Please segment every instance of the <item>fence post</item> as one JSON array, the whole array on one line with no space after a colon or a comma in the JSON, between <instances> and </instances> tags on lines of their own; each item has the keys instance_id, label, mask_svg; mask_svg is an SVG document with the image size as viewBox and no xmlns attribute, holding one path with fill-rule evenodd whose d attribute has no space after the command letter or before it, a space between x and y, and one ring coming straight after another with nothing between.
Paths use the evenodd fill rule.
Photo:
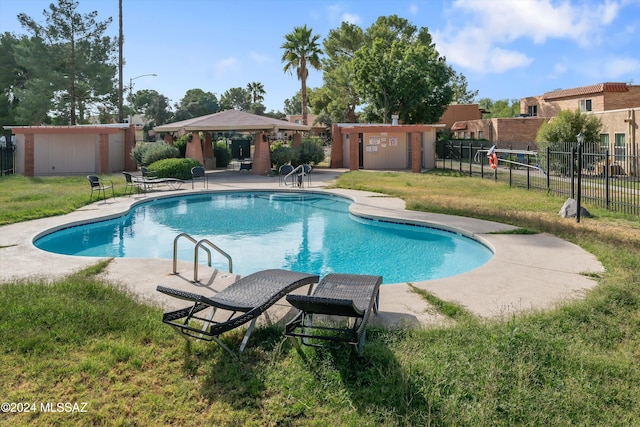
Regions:
<instances>
[{"instance_id":1,"label":"fence post","mask_svg":"<svg viewBox=\"0 0 640 427\"><path fill-rule=\"evenodd\" d=\"M547 191L550 191L550 148L551 147L547 146L546 151L547 151L546 162L546 168L547 174L546 172L547 184Z\"/></svg>"},{"instance_id":2,"label":"fence post","mask_svg":"<svg viewBox=\"0 0 640 427\"><path fill-rule=\"evenodd\" d=\"M570 166L569 170L570 176L570 186L571 184L570 197L575 200L575 176L574 165L575 151L575 147L571 147L570 152Z\"/></svg>"},{"instance_id":3,"label":"fence post","mask_svg":"<svg viewBox=\"0 0 640 427\"><path fill-rule=\"evenodd\" d=\"M462 142L461 143L460 141L458 150L459 152L459 171L462 172Z\"/></svg>"},{"instance_id":4,"label":"fence post","mask_svg":"<svg viewBox=\"0 0 640 427\"><path fill-rule=\"evenodd\" d=\"M530 147L531 146L527 145L526 150L527 150L526 159L527 180L527 190L530 190L530 157L529 153Z\"/></svg>"},{"instance_id":5,"label":"fence post","mask_svg":"<svg viewBox=\"0 0 640 427\"><path fill-rule=\"evenodd\" d=\"M576 222L578 223L580 222L581 206L581 196L582 190L581 185L582 179L582 143L579 142L577 152L578 157L577 162L577 170L578 176L577 181L578 179L577 186L577 205Z\"/></svg>"},{"instance_id":6,"label":"fence post","mask_svg":"<svg viewBox=\"0 0 640 427\"><path fill-rule=\"evenodd\" d=\"M608 147L605 152L605 163L604 167L605 181L605 201L606 209L609 210L610 206L610 190L609 167L609 160L610 152Z\"/></svg>"},{"instance_id":7,"label":"fence post","mask_svg":"<svg viewBox=\"0 0 640 427\"><path fill-rule=\"evenodd\" d=\"M513 164L511 161L511 153L509 153L508 163L509 167L509 186L512 187L512 178ZM512 150L512 145L509 145L509 150Z\"/></svg>"},{"instance_id":8,"label":"fence post","mask_svg":"<svg viewBox=\"0 0 640 427\"><path fill-rule=\"evenodd\" d=\"M484 178L484 158L483 156L479 156L480 162L480 172L481 178ZM483 150L483 143L481 143L480 148L481 153Z\"/></svg>"}]
</instances>

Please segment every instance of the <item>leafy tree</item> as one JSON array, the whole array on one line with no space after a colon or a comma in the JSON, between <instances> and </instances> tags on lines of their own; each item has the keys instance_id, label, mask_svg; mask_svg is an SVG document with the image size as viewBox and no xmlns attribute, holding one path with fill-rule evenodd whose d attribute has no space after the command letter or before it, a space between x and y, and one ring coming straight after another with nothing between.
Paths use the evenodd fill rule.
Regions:
<instances>
[{"instance_id":1,"label":"leafy tree","mask_svg":"<svg viewBox=\"0 0 640 427\"><path fill-rule=\"evenodd\" d=\"M262 103L258 102L259 103L254 103L250 105L248 112L258 115L265 115L266 108Z\"/></svg>"},{"instance_id":2,"label":"leafy tree","mask_svg":"<svg viewBox=\"0 0 640 427\"><path fill-rule=\"evenodd\" d=\"M247 90L250 94L251 99L253 104L264 101L264 96L266 92L262 83L256 82L252 82L247 84Z\"/></svg>"},{"instance_id":3,"label":"leafy tree","mask_svg":"<svg viewBox=\"0 0 640 427\"><path fill-rule=\"evenodd\" d=\"M290 98L284 100L284 113L287 115L302 115L302 102L301 91L298 91L295 95ZM307 98L307 111L310 112L309 101Z\"/></svg>"},{"instance_id":4,"label":"leafy tree","mask_svg":"<svg viewBox=\"0 0 640 427\"><path fill-rule=\"evenodd\" d=\"M308 65L320 71L321 67L320 56L322 52L318 43L319 35L313 35L311 29L305 25L302 27L294 27L293 31L285 35L285 42L281 46L284 51L281 62L285 63L284 72L291 72L292 69L296 69L297 78L301 81L301 111L303 124L307 126L307 117L308 113L307 102L307 92L306 81L308 77Z\"/></svg>"},{"instance_id":5,"label":"leafy tree","mask_svg":"<svg viewBox=\"0 0 640 427\"><path fill-rule=\"evenodd\" d=\"M58 0L58 5L51 4L48 10L43 11L46 21L46 25L39 24L32 18L22 13L18 15L19 22L32 36L30 43L24 43L16 57L18 64L27 70L28 79L19 94L25 105L18 110L23 120L33 123L44 119L49 110L54 109L61 119L73 125L86 119L95 103L104 103L112 98L117 68L112 59L116 44L113 40L104 34L111 22L111 18L101 22L96 20L97 10L84 15L75 12L80 2L68 0Z\"/></svg>"},{"instance_id":6,"label":"leafy tree","mask_svg":"<svg viewBox=\"0 0 640 427\"><path fill-rule=\"evenodd\" d=\"M437 51L426 28L418 29L407 21L394 15L390 17L381 17L364 33L367 44L356 52L353 63L356 88L367 105L365 115L368 120L379 120L388 124L391 114L398 114L403 123L435 123L442 115L453 98L452 80L454 73Z\"/></svg>"},{"instance_id":7,"label":"leafy tree","mask_svg":"<svg viewBox=\"0 0 640 427\"><path fill-rule=\"evenodd\" d=\"M452 102L459 104L473 104L479 92L478 90L473 91L469 90L468 85L467 79L463 74L459 73L455 73L452 79L453 97Z\"/></svg>"},{"instance_id":8,"label":"leafy tree","mask_svg":"<svg viewBox=\"0 0 640 427\"><path fill-rule=\"evenodd\" d=\"M592 143L599 145L600 136L603 125L600 119L594 115L582 113L579 109L575 110L561 110L556 117L542 124L538 131L536 138L536 142L540 149L540 144L547 145L551 145L562 143L572 143L577 145L577 135L582 132L585 143Z\"/></svg>"},{"instance_id":9,"label":"leafy tree","mask_svg":"<svg viewBox=\"0 0 640 427\"><path fill-rule=\"evenodd\" d=\"M317 91L310 103L322 118L323 122L329 124L335 122L349 122L353 123L357 121L356 109L360 103L360 97L354 83L353 59L356 53L364 44L364 33L362 29L354 24L343 22L339 29L331 30L323 43L326 56L322 61L324 86Z\"/></svg>"},{"instance_id":10,"label":"leafy tree","mask_svg":"<svg viewBox=\"0 0 640 427\"><path fill-rule=\"evenodd\" d=\"M478 100L479 108L486 110L488 113L482 117L485 118L508 118L517 116L520 112L520 105L519 100L515 99L511 100L506 99L494 101L488 98Z\"/></svg>"},{"instance_id":11,"label":"leafy tree","mask_svg":"<svg viewBox=\"0 0 640 427\"><path fill-rule=\"evenodd\" d=\"M590 146L589 151L596 152L599 147L600 136L603 126L600 118L590 114L583 113L578 109L574 110L561 110L556 117L542 124L538 131L536 138L536 142L538 147L538 156L542 165L546 165L547 161L546 157L547 149L562 151L569 151L571 147L577 147L577 135L581 132L584 136L584 143ZM569 169L571 159L567 156L553 156L554 162L550 165L551 169L561 171L565 174Z\"/></svg>"},{"instance_id":12,"label":"leafy tree","mask_svg":"<svg viewBox=\"0 0 640 427\"><path fill-rule=\"evenodd\" d=\"M175 120L180 121L215 113L221 110L216 95L210 92L205 92L201 89L189 89L179 103L175 105L176 110L175 115Z\"/></svg>"},{"instance_id":13,"label":"leafy tree","mask_svg":"<svg viewBox=\"0 0 640 427\"><path fill-rule=\"evenodd\" d=\"M252 101L251 103L252 96L250 92L246 89L241 87L235 87L227 90L221 97L221 104L223 110L232 109L243 111L248 111L251 107Z\"/></svg>"},{"instance_id":14,"label":"leafy tree","mask_svg":"<svg viewBox=\"0 0 640 427\"><path fill-rule=\"evenodd\" d=\"M152 121L154 126L158 126L166 123L171 119L172 115L168 98L154 90L139 90L133 96L133 103L135 110L143 112L146 119Z\"/></svg>"},{"instance_id":15,"label":"leafy tree","mask_svg":"<svg viewBox=\"0 0 640 427\"><path fill-rule=\"evenodd\" d=\"M13 35L9 33L0 34L0 58L3 58L0 62L0 126L4 124L17 124L16 117L16 111L19 101L16 91L23 88L26 77L26 70L18 65L15 59L15 50L21 41ZM0 128L0 133L6 132ZM5 134L10 135L10 131Z\"/></svg>"},{"instance_id":16,"label":"leafy tree","mask_svg":"<svg viewBox=\"0 0 640 427\"><path fill-rule=\"evenodd\" d=\"M285 120L286 118L286 114L283 113L283 112L271 110L272 111L266 112L263 114L265 116L277 119Z\"/></svg>"}]
</instances>

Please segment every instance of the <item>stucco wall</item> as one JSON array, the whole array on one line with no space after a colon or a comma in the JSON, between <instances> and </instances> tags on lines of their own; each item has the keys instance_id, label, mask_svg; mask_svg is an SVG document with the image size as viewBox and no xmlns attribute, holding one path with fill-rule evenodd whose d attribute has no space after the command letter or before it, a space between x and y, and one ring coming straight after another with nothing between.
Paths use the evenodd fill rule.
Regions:
<instances>
[{"instance_id":1,"label":"stucco wall","mask_svg":"<svg viewBox=\"0 0 640 427\"><path fill-rule=\"evenodd\" d=\"M408 138L406 133L392 132L364 132L364 169L404 169L408 168L407 151Z\"/></svg>"},{"instance_id":2,"label":"stucco wall","mask_svg":"<svg viewBox=\"0 0 640 427\"><path fill-rule=\"evenodd\" d=\"M126 169L127 159L129 155L126 151L126 129L110 127L49 127L18 127L11 129L16 138L16 173L28 176L79 175L110 173L118 173Z\"/></svg>"},{"instance_id":3,"label":"stucco wall","mask_svg":"<svg viewBox=\"0 0 640 427\"><path fill-rule=\"evenodd\" d=\"M419 172L423 168L435 168L435 151L436 129L433 125L372 125L354 125L334 126L333 130L334 144L332 148L332 154L339 148L342 159L333 167L344 167L354 171L359 168L359 154L358 137L362 134L362 169L377 170L405 170L410 168L415 172ZM418 148L415 153L410 152L411 135L419 135L417 140Z\"/></svg>"}]
</instances>

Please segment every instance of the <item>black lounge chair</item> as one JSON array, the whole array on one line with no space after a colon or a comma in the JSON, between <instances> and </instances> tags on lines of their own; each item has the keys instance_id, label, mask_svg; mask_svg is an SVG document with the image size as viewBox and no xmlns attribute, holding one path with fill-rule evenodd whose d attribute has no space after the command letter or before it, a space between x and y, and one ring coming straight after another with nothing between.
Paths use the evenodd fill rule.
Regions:
<instances>
[{"instance_id":1,"label":"black lounge chair","mask_svg":"<svg viewBox=\"0 0 640 427\"><path fill-rule=\"evenodd\" d=\"M114 188L113 181L100 179L98 176L92 175L88 175L87 178L90 183L91 191L90 196L90 200L92 200L93 193L96 192L98 193L98 200L100 197L101 192L106 203L106 190L111 189L112 195L115 198Z\"/></svg>"},{"instance_id":2,"label":"black lounge chair","mask_svg":"<svg viewBox=\"0 0 640 427\"><path fill-rule=\"evenodd\" d=\"M238 353L242 353L252 332L258 317L265 311L286 295L296 289L305 285L310 285L309 290L310 294L313 284L318 282L319 276L310 274L277 269L272 269L254 273L240 279L220 292L209 297L160 286L156 287L158 291L177 298L191 301L193 305L180 310L163 313L163 322L168 324L185 337L199 339L207 341L215 341L231 354L236 354L219 339L220 335L250 322L249 326L241 343ZM218 322L212 318L218 309L232 312L226 321ZM210 308L212 312L207 318L199 313ZM204 326L193 325L192 320L203 322Z\"/></svg>"},{"instance_id":3,"label":"black lounge chair","mask_svg":"<svg viewBox=\"0 0 640 427\"><path fill-rule=\"evenodd\" d=\"M287 295L287 301L301 311L285 327L285 335L293 339L297 348L299 343L294 337L299 337L304 345L315 347L331 347L327 341L347 343L355 346L358 354L362 354L366 333L366 328L371 312L378 313L379 289L382 282L382 276L346 274L327 274L317 286L313 295ZM346 318L346 326L336 325L333 319L328 319L324 322L319 322L313 315L326 315Z\"/></svg>"}]
</instances>

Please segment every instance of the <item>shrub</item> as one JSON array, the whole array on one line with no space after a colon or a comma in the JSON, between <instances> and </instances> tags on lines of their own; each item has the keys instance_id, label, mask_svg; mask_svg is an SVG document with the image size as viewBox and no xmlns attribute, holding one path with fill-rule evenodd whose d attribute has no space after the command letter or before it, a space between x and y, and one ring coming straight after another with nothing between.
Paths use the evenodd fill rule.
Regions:
<instances>
[{"instance_id":1,"label":"shrub","mask_svg":"<svg viewBox=\"0 0 640 427\"><path fill-rule=\"evenodd\" d=\"M315 165L321 162L325 159L325 152L320 141L312 139L303 139L299 147L296 148L297 155L292 157L292 163L295 165L306 164Z\"/></svg>"},{"instance_id":2,"label":"shrub","mask_svg":"<svg viewBox=\"0 0 640 427\"><path fill-rule=\"evenodd\" d=\"M161 159L174 158L178 157L180 154L178 148L164 143L165 142L157 142L153 143L144 143L136 144L132 151L132 157L139 166L147 166Z\"/></svg>"},{"instance_id":3,"label":"shrub","mask_svg":"<svg viewBox=\"0 0 640 427\"><path fill-rule=\"evenodd\" d=\"M175 178L185 180L189 180L192 178L191 171L192 168L198 166L202 166L198 161L188 158L171 158L157 161L149 165L148 168L151 172L159 178Z\"/></svg>"},{"instance_id":4,"label":"shrub","mask_svg":"<svg viewBox=\"0 0 640 427\"><path fill-rule=\"evenodd\" d=\"M232 155L231 150L226 142L227 141L218 141L214 146L214 155L216 159L216 167L227 167L231 160Z\"/></svg>"},{"instance_id":5,"label":"shrub","mask_svg":"<svg viewBox=\"0 0 640 427\"><path fill-rule=\"evenodd\" d=\"M271 145L271 162L277 170L283 165L289 163L292 159L292 149L284 144L281 140Z\"/></svg>"}]
</instances>

